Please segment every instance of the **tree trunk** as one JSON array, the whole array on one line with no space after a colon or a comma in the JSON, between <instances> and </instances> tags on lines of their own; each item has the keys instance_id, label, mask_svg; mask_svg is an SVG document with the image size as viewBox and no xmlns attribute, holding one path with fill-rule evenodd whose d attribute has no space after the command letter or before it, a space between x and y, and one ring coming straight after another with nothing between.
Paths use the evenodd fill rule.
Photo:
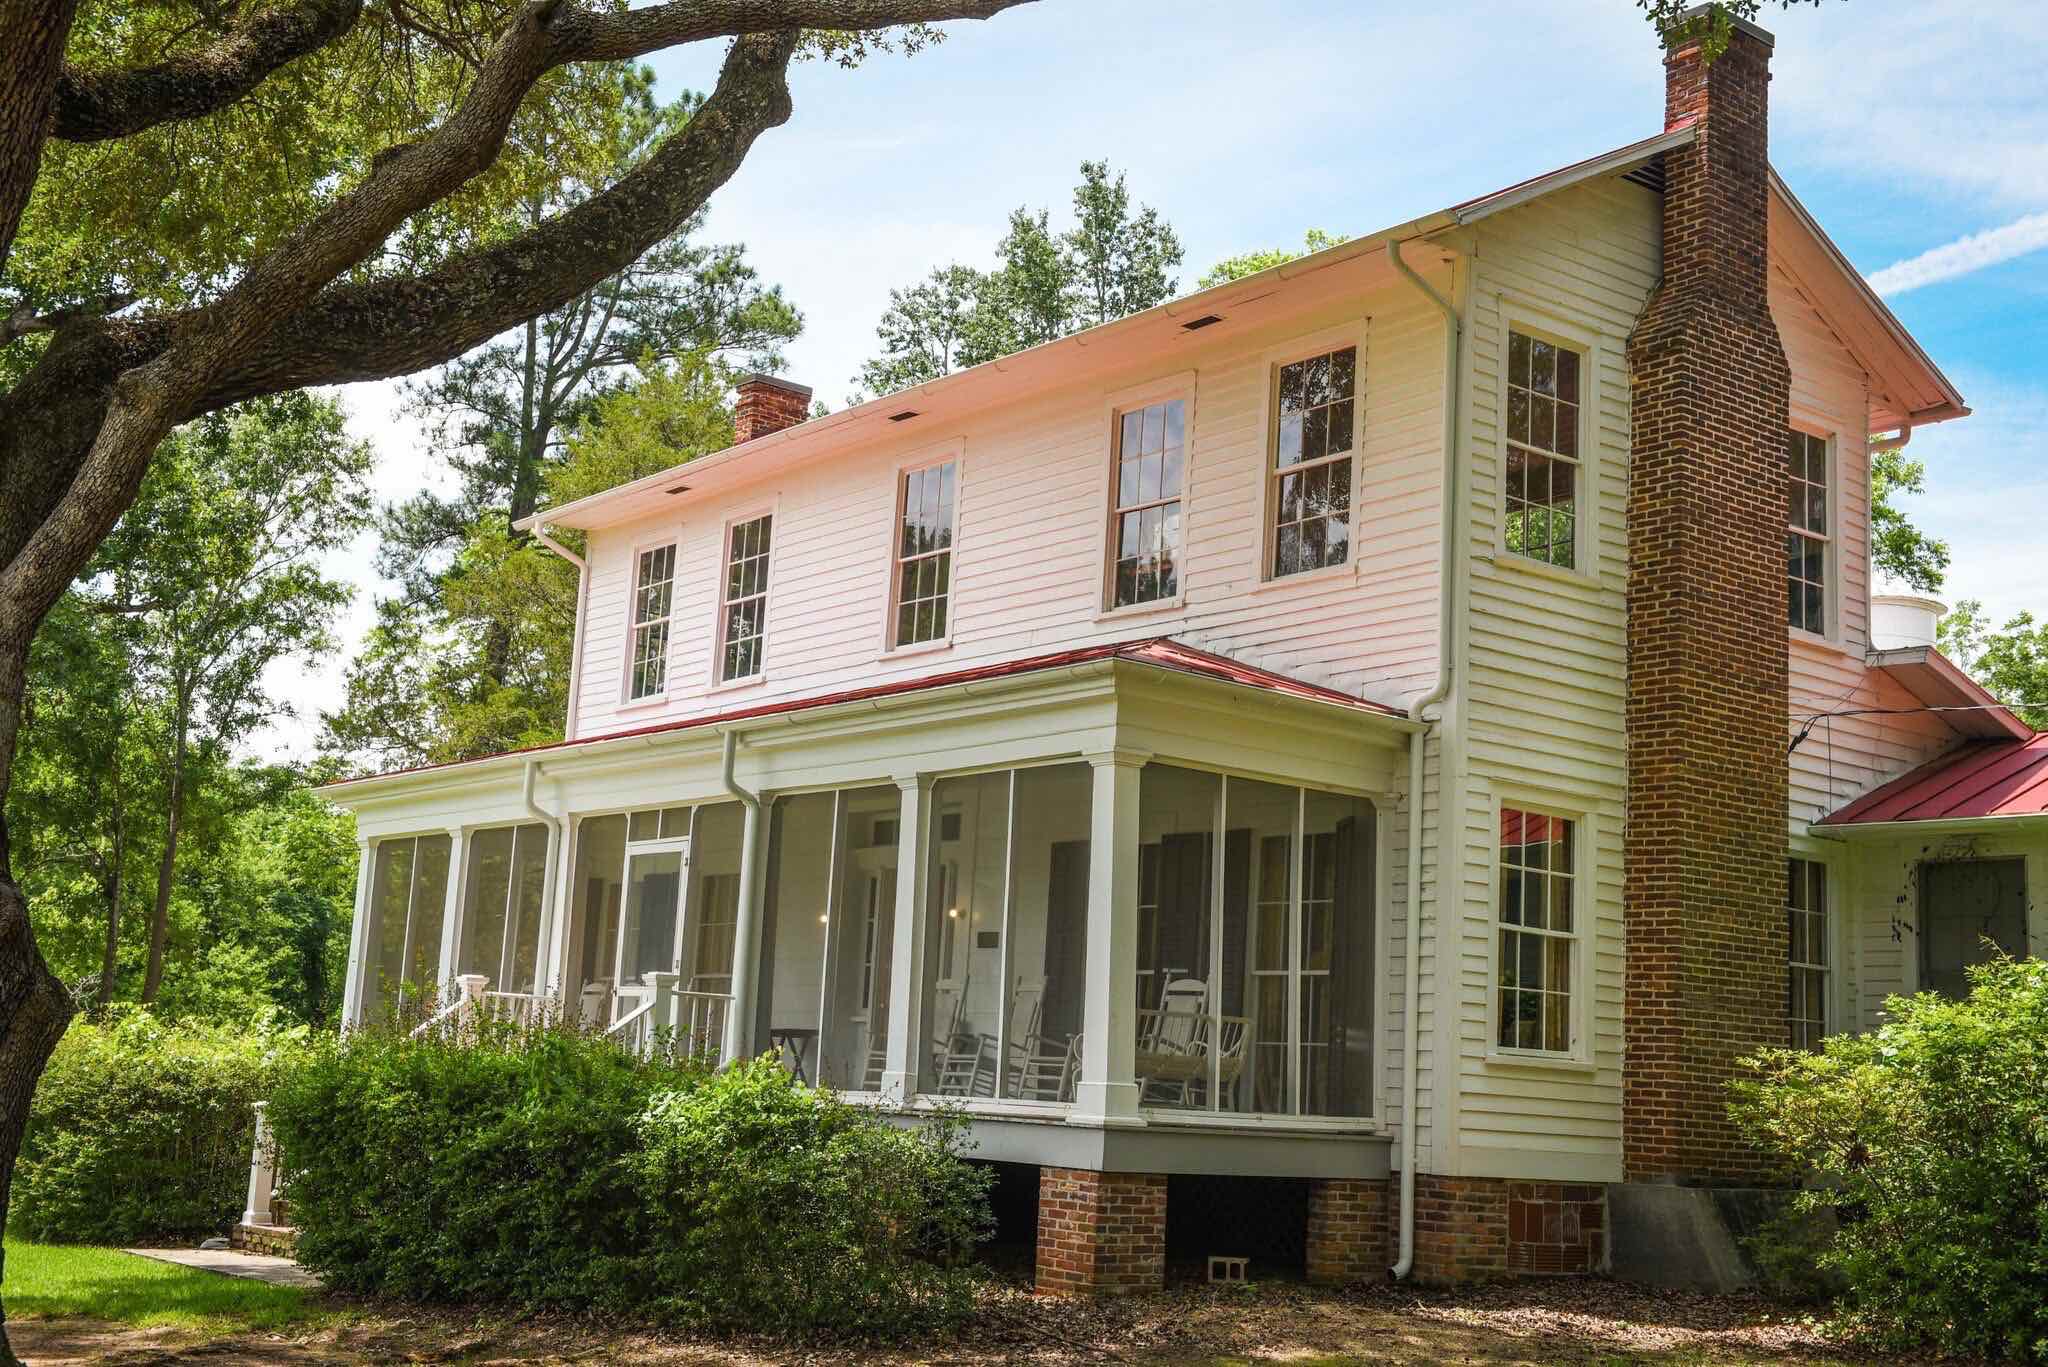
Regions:
<instances>
[{"instance_id":1,"label":"tree trunk","mask_svg":"<svg viewBox=\"0 0 2048 1367\"><path fill-rule=\"evenodd\" d=\"M166 828L151 922L147 971L141 999L146 1006L155 1002L162 982L170 903L175 881L175 864L185 798L185 768L187 762L190 702L181 696L176 712L175 735L170 769Z\"/></svg>"},{"instance_id":2,"label":"tree trunk","mask_svg":"<svg viewBox=\"0 0 2048 1367\"><path fill-rule=\"evenodd\" d=\"M116 729L111 750L109 779L113 828L110 875L106 881L106 924L101 975L97 999L98 1008L103 1014L114 998L118 969L117 961L121 901L125 863L125 813L120 791L121 729Z\"/></svg>"}]
</instances>

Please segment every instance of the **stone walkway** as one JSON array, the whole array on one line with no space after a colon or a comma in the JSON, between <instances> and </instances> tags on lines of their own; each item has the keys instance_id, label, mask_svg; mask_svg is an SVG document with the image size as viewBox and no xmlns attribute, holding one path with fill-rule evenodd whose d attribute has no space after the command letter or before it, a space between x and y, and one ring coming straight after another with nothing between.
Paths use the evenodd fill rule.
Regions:
<instances>
[{"instance_id":1,"label":"stone walkway","mask_svg":"<svg viewBox=\"0 0 2048 1367\"><path fill-rule=\"evenodd\" d=\"M180 1249L138 1249L124 1250L133 1255L192 1268L261 1281L275 1285L315 1289L323 1285L318 1278L284 1257L230 1250Z\"/></svg>"}]
</instances>

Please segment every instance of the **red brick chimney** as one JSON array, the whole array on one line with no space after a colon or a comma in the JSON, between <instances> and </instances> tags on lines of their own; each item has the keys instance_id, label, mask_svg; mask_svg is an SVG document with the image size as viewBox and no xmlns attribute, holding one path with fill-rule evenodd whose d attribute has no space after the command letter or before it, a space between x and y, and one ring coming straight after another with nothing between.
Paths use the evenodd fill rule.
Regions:
<instances>
[{"instance_id":1,"label":"red brick chimney","mask_svg":"<svg viewBox=\"0 0 2048 1367\"><path fill-rule=\"evenodd\" d=\"M752 373L742 378L736 386L735 445L799 424L807 420L813 391L808 387L762 373Z\"/></svg>"},{"instance_id":2,"label":"red brick chimney","mask_svg":"<svg viewBox=\"0 0 2048 1367\"><path fill-rule=\"evenodd\" d=\"M1784 530L1789 370L1768 303L1767 98L1772 35L1740 20L1721 55L1706 62L1696 22L1667 41L1667 125L1694 124L1696 141L1666 154L1662 218L1663 276L1629 343L1633 444L1628 514L1629 534L1625 928L1627 948L1623 1162L1629 1181L1753 1184L1763 1175L1758 1158L1739 1142L1726 1116L1726 1085L1740 1056L1786 1040L1787 635Z\"/></svg>"}]
</instances>

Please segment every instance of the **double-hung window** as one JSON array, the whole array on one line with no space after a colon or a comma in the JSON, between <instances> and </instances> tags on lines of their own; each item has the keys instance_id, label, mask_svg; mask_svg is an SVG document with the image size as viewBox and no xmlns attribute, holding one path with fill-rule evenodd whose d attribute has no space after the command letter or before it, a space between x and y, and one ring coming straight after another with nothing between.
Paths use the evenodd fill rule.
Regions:
<instances>
[{"instance_id":1,"label":"double-hung window","mask_svg":"<svg viewBox=\"0 0 2048 1367\"><path fill-rule=\"evenodd\" d=\"M734 525L729 529L721 617L720 681L727 682L758 676L762 669L772 526L772 515L765 514Z\"/></svg>"},{"instance_id":2,"label":"double-hung window","mask_svg":"<svg viewBox=\"0 0 2048 1367\"><path fill-rule=\"evenodd\" d=\"M1178 397L1119 413L1115 434L1115 496L1111 529L1113 560L1109 606L1117 608L1170 600L1180 593L1181 511L1185 442L1185 403Z\"/></svg>"},{"instance_id":3,"label":"double-hung window","mask_svg":"<svg viewBox=\"0 0 2048 1367\"><path fill-rule=\"evenodd\" d=\"M957 465L952 461L903 474L900 489L899 527L895 543L895 618L891 645L898 648L947 638L957 484Z\"/></svg>"},{"instance_id":4,"label":"double-hung window","mask_svg":"<svg viewBox=\"0 0 2048 1367\"><path fill-rule=\"evenodd\" d=\"M1575 926L1575 823L1567 819L1504 806L1501 812L1498 915L1497 1043L1501 1049L1567 1054L1574 1048L1573 1025Z\"/></svg>"},{"instance_id":5,"label":"double-hung window","mask_svg":"<svg viewBox=\"0 0 2048 1367\"><path fill-rule=\"evenodd\" d=\"M1276 578L1350 562L1353 460L1357 436L1357 347L1346 346L1279 366L1269 499L1273 517L1269 573Z\"/></svg>"},{"instance_id":6,"label":"double-hung window","mask_svg":"<svg viewBox=\"0 0 2048 1367\"><path fill-rule=\"evenodd\" d=\"M676 550L674 543L640 552L637 560L628 687L628 701L652 697L665 691Z\"/></svg>"},{"instance_id":7,"label":"double-hung window","mask_svg":"<svg viewBox=\"0 0 2048 1367\"><path fill-rule=\"evenodd\" d=\"M1828 631L1827 594L1830 529L1828 439L1792 429L1788 433L1788 514L1787 547L1788 623L1792 627L1823 636Z\"/></svg>"},{"instance_id":8,"label":"double-hung window","mask_svg":"<svg viewBox=\"0 0 2048 1367\"><path fill-rule=\"evenodd\" d=\"M1816 861L1794 858L1788 860L1787 897L1789 975L1788 980L1788 1019L1790 1047L1802 1049L1818 1048L1827 1031L1827 1002L1829 975L1826 866Z\"/></svg>"},{"instance_id":9,"label":"double-hung window","mask_svg":"<svg viewBox=\"0 0 2048 1367\"><path fill-rule=\"evenodd\" d=\"M1575 569L1580 455L1581 358L1578 352L1511 330L1506 389L1507 411L1505 548L1510 553L1566 569Z\"/></svg>"}]
</instances>

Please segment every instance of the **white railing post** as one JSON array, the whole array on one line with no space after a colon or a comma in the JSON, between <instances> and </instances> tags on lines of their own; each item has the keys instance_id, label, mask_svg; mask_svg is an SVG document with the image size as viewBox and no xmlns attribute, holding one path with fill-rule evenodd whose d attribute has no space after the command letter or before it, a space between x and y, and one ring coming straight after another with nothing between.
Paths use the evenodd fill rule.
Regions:
<instances>
[{"instance_id":1,"label":"white railing post","mask_svg":"<svg viewBox=\"0 0 2048 1367\"><path fill-rule=\"evenodd\" d=\"M272 1222L272 1194L275 1181L275 1156L267 1121L267 1102L257 1102L253 1104L254 1118L254 1135L247 1203L240 1223L252 1226L269 1226Z\"/></svg>"},{"instance_id":2,"label":"white railing post","mask_svg":"<svg viewBox=\"0 0 2048 1367\"><path fill-rule=\"evenodd\" d=\"M455 977L458 995L456 1004L460 1009L455 1019L458 1028L466 1025L473 1030L482 1016L484 1005L483 997L488 978L481 974L462 974Z\"/></svg>"},{"instance_id":3,"label":"white railing post","mask_svg":"<svg viewBox=\"0 0 2048 1367\"><path fill-rule=\"evenodd\" d=\"M649 989L652 1006L643 1029L639 1053L650 1053L655 1040L654 1030L669 1029L672 1040L677 1032L678 1018L677 986L680 975L671 971L655 971L644 975L643 981Z\"/></svg>"}]
</instances>

